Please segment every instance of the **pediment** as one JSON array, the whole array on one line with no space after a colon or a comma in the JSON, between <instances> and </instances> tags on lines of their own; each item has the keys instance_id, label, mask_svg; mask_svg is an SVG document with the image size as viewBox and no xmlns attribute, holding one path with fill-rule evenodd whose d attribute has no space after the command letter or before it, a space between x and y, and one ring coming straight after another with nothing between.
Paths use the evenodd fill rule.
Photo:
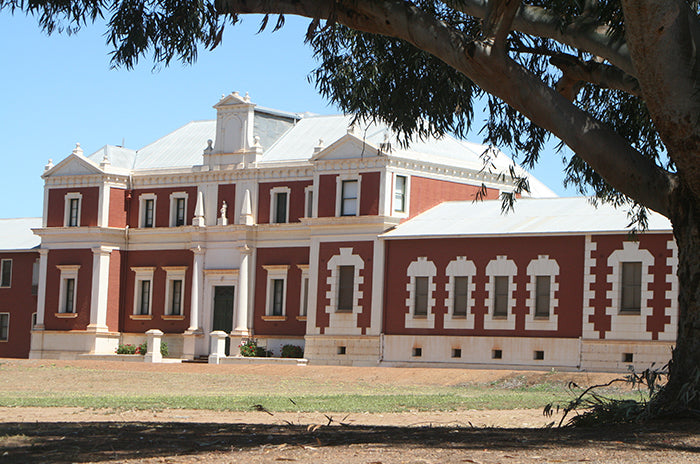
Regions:
<instances>
[{"instance_id":1,"label":"pediment","mask_svg":"<svg viewBox=\"0 0 700 464\"><path fill-rule=\"evenodd\" d=\"M72 154L43 174L42 177L68 176L79 175L85 175L98 174L103 173L101 169L85 158L76 154Z\"/></svg>"},{"instance_id":2,"label":"pediment","mask_svg":"<svg viewBox=\"0 0 700 464\"><path fill-rule=\"evenodd\" d=\"M365 158L375 156L381 156L385 155L378 147L352 134L348 133L327 147L320 151L311 158L312 161L344 159Z\"/></svg>"},{"instance_id":3,"label":"pediment","mask_svg":"<svg viewBox=\"0 0 700 464\"><path fill-rule=\"evenodd\" d=\"M246 105L255 106L251 102L247 94L244 98L237 92L232 92L231 94L223 96L213 107L217 109L228 107L233 107L242 105Z\"/></svg>"}]
</instances>

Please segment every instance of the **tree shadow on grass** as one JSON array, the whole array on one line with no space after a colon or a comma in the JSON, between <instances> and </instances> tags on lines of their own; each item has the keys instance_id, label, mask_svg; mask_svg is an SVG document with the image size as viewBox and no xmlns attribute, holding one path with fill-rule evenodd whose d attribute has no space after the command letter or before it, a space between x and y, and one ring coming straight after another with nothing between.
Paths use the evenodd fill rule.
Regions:
<instances>
[{"instance_id":1,"label":"tree shadow on grass","mask_svg":"<svg viewBox=\"0 0 700 464\"><path fill-rule=\"evenodd\" d=\"M620 425L612 427L547 429L519 429L451 427L325 426L239 424L134 422L36 423L0 423L0 462L76 462L139 459L184 455L196 456L201 453L243 451L268 446L286 446L340 447L360 444L386 446L408 450L418 448L461 450L491 450L512 451L576 448L604 448L611 451L627 449L631 446L638 450L664 450L700 454L700 423L684 421Z\"/></svg>"}]
</instances>

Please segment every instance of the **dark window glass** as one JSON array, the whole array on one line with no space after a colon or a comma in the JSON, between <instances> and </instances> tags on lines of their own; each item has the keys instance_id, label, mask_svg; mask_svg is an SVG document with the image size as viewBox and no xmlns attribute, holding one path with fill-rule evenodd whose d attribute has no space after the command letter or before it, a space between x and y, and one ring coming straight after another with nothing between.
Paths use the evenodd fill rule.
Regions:
<instances>
[{"instance_id":1,"label":"dark window glass","mask_svg":"<svg viewBox=\"0 0 700 464\"><path fill-rule=\"evenodd\" d=\"M182 285L182 280L172 280L172 292L171 315L181 315Z\"/></svg>"},{"instance_id":2,"label":"dark window glass","mask_svg":"<svg viewBox=\"0 0 700 464\"><path fill-rule=\"evenodd\" d=\"M185 198L176 198L175 201L176 210L175 213L175 226L181 226L185 225Z\"/></svg>"},{"instance_id":3,"label":"dark window glass","mask_svg":"<svg viewBox=\"0 0 700 464\"><path fill-rule=\"evenodd\" d=\"M550 313L550 290L551 280L550 276L536 276L536 283L535 316L538 317L549 317Z\"/></svg>"},{"instance_id":4,"label":"dark window glass","mask_svg":"<svg viewBox=\"0 0 700 464\"><path fill-rule=\"evenodd\" d=\"M10 287L12 278L12 259L1 260L1 268L0 287Z\"/></svg>"},{"instance_id":5,"label":"dark window glass","mask_svg":"<svg viewBox=\"0 0 700 464\"><path fill-rule=\"evenodd\" d=\"M154 199L146 199L144 202L144 210L143 227L154 227Z\"/></svg>"},{"instance_id":6,"label":"dark window glass","mask_svg":"<svg viewBox=\"0 0 700 464\"><path fill-rule=\"evenodd\" d=\"M509 276L495 276L495 283L494 308L493 317L507 317L508 311L508 303L509 297L508 293L509 281Z\"/></svg>"},{"instance_id":7,"label":"dark window glass","mask_svg":"<svg viewBox=\"0 0 700 464\"><path fill-rule=\"evenodd\" d=\"M150 290L151 282L148 280L140 281L140 297L139 314L144 315L150 314Z\"/></svg>"},{"instance_id":8,"label":"dark window glass","mask_svg":"<svg viewBox=\"0 0 700 464\"><path fill-rule=\"evenodd\" d=\"M307 206L306 217L309 218L313 217L313 201L314 199L313 190L309 190L307 194Z\"/></svg>"},{"instance_id":9,"label":"dark window glass","mask_svg":"<svg viewBox=\"0 0 700 464\"><path fill-rule=\"evenodd\" d=\"M71 198L69 205L69 214L68 227L75 227L79 225L79 219L78 215L79 207L79 198Z\"/></svg>"},{"instance_id":10,"label":"dark window glass","mask_svg":"<svg viewBox=\"0 0 700 464\"><path fill-rule=\"evenodd\" d=\"M352 311L353 307L354 291L354 266L339 266L339 285L337 311Z\"/></svg>"},{"instance_id":11,"label":"dark window glass","mask_svg":"<svg viewBox=\"0 0 700 464\"><path fill-rule=\"evenodd\" d=\"M7 341L9 337L9 314L0 314L0 341Z\"/></svg>"},{"instance_id":12,"label":"dark window glass","mask_svg":"<svg viewBox=\"0 0 700 464\"><path fill-rule=\"evenodd\" d=\"M65 291L64 312L69 313L73 313L75 308L74 307L75 279L73 278L69 278L65 280Z\"/></svg>"},{"instance_id":13,"label":"dark window glass","mask_svg":"<svg viewBox=\"0 0 700 464\"><path fill-rule=\"evenodd\" d=\"M641 313L641 274L642 262L622 262L622 269L621 307L620 307L621 312L637 314Z\"/></svg>"},{"instance_id":14,"label":"dark window glass","mask_svg":"<svg viewBox=\"0 0 700 464\"><path fill-rule=\"evenodd\" d=\"M275 279L272 281L271 296L272 300L272 304L271 311L273 316L283 316L283 305L284 279Z\"/></svg>"},{"instance_id":15,"label":"dark window glass","mask_svg":"<svg viewBox=\"0 0 700 464\"><path fill-rule=\"evenodd\" d=\"M342 189L341 216L352 216L357 215L358 189L358 184L357 180L346 180L342 182Z\"/></svg>"},{"instance_id":16,"label":"dark window glass","mask_svg":"<svg viewBox=\"0 0 700 464\"><path fill-rule=\"evenodd\" d=\"M428 304L429 282L429 277L415 277L415 291L414 312L414 316L427 316Z\"/></svg>"},{"instance_id":17,"label":"dark window glass","mask_svg":"<svg viewBox=\"0 0 700 464\"><path fill-rule=\"evenodd\" d=\"M397 175L396 178L395 188L394 195L394 210L397 212L405 212L406 182L406 177Z\"/></svg>"},{"instance_id":18,"label":"dark window glass","mask_svg":"<svg viewBox=\"0 0 700 464\"><path fill-rule=\"evenodd\" d=\"M468 277L454 277L454 298L453 315L459 317L466 317L467 313L468 295L468 287L469 281Z\"/></svg>"},{"instance_id":19,"label":"dark window glass","mask_svg":"<svg viewBox=\"0 0 700 464\"><path fill-rule=\"evenodd\" d=\"M303 278L302 293L303 297L301 310L300 312L300 316L305 316L308 314L309 284L309 278Z\"/></svg>"},{"instance_id":20,"label":"dark window glass","mask_svg":"<svg viewBox=\"0 0 700 464\"><path fill-rule=\"evenodd\" d=\"M280 192L275 194L275 223L287 223L287 192Z\"/></svg>"}]
</instances>

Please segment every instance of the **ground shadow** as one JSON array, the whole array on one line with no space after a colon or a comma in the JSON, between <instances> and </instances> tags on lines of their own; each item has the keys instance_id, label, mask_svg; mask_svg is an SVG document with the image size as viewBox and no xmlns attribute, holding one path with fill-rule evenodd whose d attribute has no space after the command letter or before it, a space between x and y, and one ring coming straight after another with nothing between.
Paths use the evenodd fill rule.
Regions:
<instances>
[{"instance_id":1,"label":"ground shadow","mask_svg":"<svg viewBox=\"0 0 700 464\"><path fill-rule=\"evenodd\" d=\"M551 448L605 447L613 450L634 446L638 449L659 450L666 449L700 454L700 424L691 420L640 425L632 424L612 427L547 429L522 429L447 427L380 427L331 425L316 428L298 425L270 425L248 424L112 422L68 423L0 423L0 462L77 462L134 459L179 455L194 455L216 451L246 450L267 445L275 446L283 444L320 447L334 447L358 444L378 444L409 449L417 447L463 450L494 449L506 451Z\"/></svg>"}]
</instances>

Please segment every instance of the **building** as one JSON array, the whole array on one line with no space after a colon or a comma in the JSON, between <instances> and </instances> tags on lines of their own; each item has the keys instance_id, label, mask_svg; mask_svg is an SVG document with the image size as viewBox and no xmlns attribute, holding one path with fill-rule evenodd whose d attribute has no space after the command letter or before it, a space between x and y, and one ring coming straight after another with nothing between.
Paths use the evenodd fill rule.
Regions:
<instances>
[{"instance_id":1,"label":"building","mask_svg":"<svg viewBox=\"0 0 700 464\"><path fill-rule=\"evenodd\" d=\"M211 330L224 330L235 345L251 337L278 355L283 344L304 345L306 358L316 363L405 365L413 363L527 366L615 370L667 361L675 337L677 310L676 250L667 220L652 214L649 231L635 241L628 238L626 214L603 206L597 210L585 198L556 199L548 188L531 177L531 197L520 200L514 213L502 215L497 197L513 189L511 180L499 174L510 166L522 173L503 153L492 152L493 174L483 169L484 147L449 138L415 141L405 148L386 127L342 116L316 116L282 112L259 107L235 92L216 103L216 121L194 121L138 150L108 145L86 157L79 145L65 160L45 167L45 202L41 226L34 229L42 244L34 254L38 286L30 358L64 358L113 353L119 343L142 343L149 328L161 330L172 354L185 359L209 355Z\"/></svg>"}]
</instances>

